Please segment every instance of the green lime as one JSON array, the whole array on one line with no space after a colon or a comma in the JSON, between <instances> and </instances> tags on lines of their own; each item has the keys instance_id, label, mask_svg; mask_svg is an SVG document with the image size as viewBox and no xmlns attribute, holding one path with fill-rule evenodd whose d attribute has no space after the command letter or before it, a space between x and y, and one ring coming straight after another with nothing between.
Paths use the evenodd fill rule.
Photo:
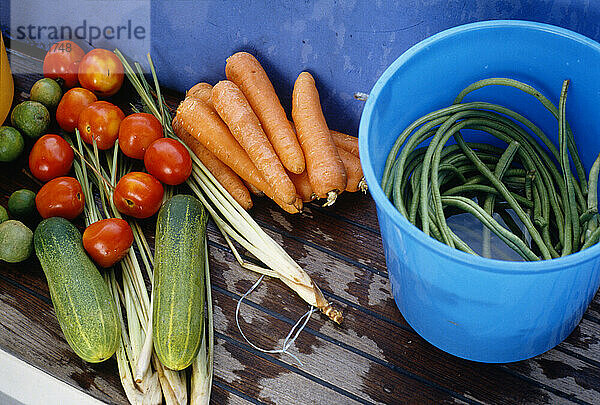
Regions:
<instances>
[{"instance_id":1,"label":"green lime","mask_svg":"<svg viewBox=\"0 0 600 405\"><path fill-rule=\"evenodd\" d=\"M36 101L25 101L15 106L11 114L11 124L22 133L32 138L38 138L45 133L49 126L50 122L50 115L48 109L42 104Z\"/></svg>"},{"instance_id":2,"label":"green lime","mask_svg":"<svg viewBox=\"0 0 600 405\"><path fill-rule=\"evenodd\" d=\"M8 209L11 214L15 217L19 219L26 219L31 217L34 213L36 209L35 200L36 195L33 191L25 189L21 189L12 193L8 201Z\"/></svg>"},{"instance_id":3,"label":"green lime","mask_svg":"<svg viewBox=\"0 0 600 405\"><path fill-rule=\"evenodd\" d=\"M31 254L33 250L33 232L25 225L19 221L15 220L8 220L0 224L0 260L12 263L17 263L26 260Z\"/></svg>"},{"instance_id":4,"label":"green lime","mask_svg":"<svg viewBox=\"0 0 600 405\"><path fill-rule=\"evenodd\" d=\"M0 162L8 162L13 161L19 157L22 152L24 148L24 140L22 136L19 131L12 127L6 126L0 126Z\"/></svg>"},{"instance_id":5,"label":"green lime","mask_svg":"<svg viewBox=\"0 0 600 405\"><path fill-rule=\"evenodd\" d=\"M48 110L55 109L58 105L62 96L62 90L59 84L55 80L48 78L42 78L33 85L30 92L30 100L39 102L45 106Z\"/></svg>"},{"instance_id":6,"label":"green lime","mask_svg":"<svg viewBox=\"0 0 600 405\"><path fill-rule=\"evenodd\" d=\"M0 223L4 222L4 221L8 220L8 213L6 209L2 206L0 206Z\"/></svg>"}]
</instances>

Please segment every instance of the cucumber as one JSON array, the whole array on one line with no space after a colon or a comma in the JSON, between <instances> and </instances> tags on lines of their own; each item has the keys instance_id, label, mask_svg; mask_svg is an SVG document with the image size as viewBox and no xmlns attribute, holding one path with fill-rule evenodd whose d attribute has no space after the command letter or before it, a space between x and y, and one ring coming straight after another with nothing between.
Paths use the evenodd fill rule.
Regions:
<instances>
[{"instance_id":1,"label":"cucumber","mask_svg":"<svg viewBox=\"0 0 600 405\"><path fill-rule=\"evenodd\" d=\"M156 228L154 269L153 328L153 340L155 352L163 365L174 370L182 370L193 362L201 345L205 300L204 277L207 212L199 200L189 195L176 195L168 200L159 211Z\"/></svg>"},{"instance_id":2,"label":"cucumber","mask_svg":"<svg viewBox=\"0 0 600 405\"><path fill-rule=\"evenodd\" d=\"M85 361L95 363L106 360L114 354L120 342L120 326L116 306L108 287L100 273L83 248L81 235L77 228L64 218L52 217L41 221L34 233L34 243L35 251L46 277L57 319L68 343L75 353Z\"/></svg>"}]
</instances>

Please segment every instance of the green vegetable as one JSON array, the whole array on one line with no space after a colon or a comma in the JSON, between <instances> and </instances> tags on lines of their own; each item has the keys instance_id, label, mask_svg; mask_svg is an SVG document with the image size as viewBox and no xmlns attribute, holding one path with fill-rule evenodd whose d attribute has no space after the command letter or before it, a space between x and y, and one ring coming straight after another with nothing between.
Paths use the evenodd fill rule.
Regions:
<instances>
[{"instance_id":1,"label":"green vegetable","mask_svg":"<svg viewBox=\"0 0 600 405\"><path fill-rule=\"evenodd\" d=\"M24 141L22 136L19 131L14 128L7 126L0 126L0 162L10 162L16 160L21 154L24 148Z\"/></svg>"},{"instance_id":2,"label":"green vegetable","mask_svg":"<svg viewBox=\"0 0 600 405\"><path fill-rule=\"evenodd\" d=\"M48 110L42 103L27 100L15 106L11 114L11 124L22 133L32 138L38 138L44 134L45 134L50 124L50 115Z\"/></svg>"},{"instance_id":3,"label":"green vegetable","mask_svg":"<svg viewBox=\"0 0 600 405\"><path fill-rule=\"evenodd\" d=\"M55 109L58 105L62 96L62 90L59 84L54 80L50 78L42 78L33 85L30 91L30 100L39 102L45 106L49 110Z\"/></svg>"},{"instance_id":4,"label":"green vegetable","mask_svg":"<svg viewBox=\"0 0 600 405\"><path fill-rule=\"evenodd\" d=\"M25 220L31 218L35 212L36 209L35 200L36 195L33 191L25 189L21 189L12 193L8 201L8 209L11 214L15 217L19 219Z\"/></svg>"},{"instance_id":5,"label":"green vegetable","mask_svg":"<svg viewBox=\"0 0 600 405\"><path fill-rule=\"evenodd\" d=\"M187 195L176 195L167 201L159 212L156 227L154 271L153 330L154 347L160 361L170 369L181 370L189 366L194 360L200 348L203 324L205 297L204 282L206 224L208 216L201 202L194 197Z\"/></svg>"},{"instance_id":6,"label":"green vegetable","mask_svg":"<svg viewBox=\"0 0 600 405\"><path fill-rule=\"evenodd\" d=\"M1 260L11 263L16 263L21 262L29 258L33 250L33 233L29 228L19 221L13 220L6 220L0 224L0 260Z\"/></svg>"},{"instance_id":7,"label":"green vegetable","mask_svg":"<svg viewBox=\"0 0 600 405\"><path fill-rule=\"evenodd\" d=\"M6 209L2 206L0 206L0 223L1 223L9 219L8 213Z\"/></svg>"},{"instance_id":8,"label":"green vegetable","mask_svg":"<svg viewBox=\"0 0 600 405\"><path fill-rule=\"evenodd\" d=\"M120 343L120 326L116 307L106 283L96 267L84 251L81 234L74 225L65 219L58 217L52 217L42 221L34 232L35 251L46 277L57 318L67 341L76 354L86 361L94 363L106 360L114 354Z\"/></svg>"},{"instance_id":9,"label":"green vegetable","mask_svg":"<svg viewBox=\"0 0 600 405\"><path fill-rule=\"evenodd\" d=\"M550 259L576 252L598 241L598 211L596 195L600 163L596 163L589 175L589 185L574 141L574 137L566 119L566 97L569 80L564 81L558 108L539 92L528 85L508 78L491 78L474 83L463 90L451 106L430 113L414 121L400 135L394 144L386 162L382 180L382 187L399 211L427 234L450 246L473 254L477 254L449 228L446 221L449 216L465 212L472 214L509 246L526 260ZM558 148L539 127L520 114L500 105L482 102L461 102L468 93L489 85L498 85L514 87L536 98L558 121ZM475 130L485 132L507 144L506 150L480 143L466 142L460 132L464 130ZM505 209L512 210L526 229L530 242ZM484 232L483 249L485 256L490 252L489 233ZM507 226L501 225L493 216L497 212ZM576 169L577 179L571 171L570 160ZM457 145L445 146L452 137ZM429 145L417 148L428 139Z\"/></svg>"}]
</instances>

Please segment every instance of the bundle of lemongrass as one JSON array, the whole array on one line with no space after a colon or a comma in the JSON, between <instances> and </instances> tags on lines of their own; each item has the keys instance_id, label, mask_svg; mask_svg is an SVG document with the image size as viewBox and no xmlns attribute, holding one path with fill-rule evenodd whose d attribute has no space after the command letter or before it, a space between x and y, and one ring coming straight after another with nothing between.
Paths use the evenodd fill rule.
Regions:
<instances>
[{"instance_id":1,"label":"bundle of lemongrass","mask_svg":"<svg viewBox=\"0 0 600 405\"><path fill-rule=\"evenodd\" d=\"M339 325L342 321L342 314L327 301L319 288L310 277L272 238L268 236L245 210L229 194L195 155L190 150L193 162L192 174L187 181L189 187L205 206L217 226L220 230L241 266L258 273L280 279L310 305L317 308ZM167 136L178 139L171 125L172 120L161 92L153 62L148 53L148 61L154 83L154 89L148 84L139 63L134 63L137 73L118 49L114 51L124 65L126 75L140 97L147 111L153 114L161 123ZM267 269L244 261L233 243L232 239L267 266Z\"/></svg>"},{"instance_id":2,"label":"bundle of lemongrass","mask_svg":"<svg viewBox=\"0 0 600 405\"><path fill-rule=\"evenodd\" d=\"M105 278L116 304L121 321L121 344L116 353L117 362L120 376L127 398L133 404L161 404L164 399L167 404L188 404L209 404L212 383L213 339L212 306L208 261L208 254L206 254L205 278L207 311L203 333L202 345L191 370L191 389L188 396L186 371L171 370L163 366L153 351L152 338L152 305L144 279L144 274L149 280L153 280L153 256L149 245L138 223L129 219L134 236L134 243L128 253L120 263L122 271L122 285L120 285L113 269L105 274ZM92 148L82 142L80 135L76 131L76 140L71 143L80 160L74 162L75 175L81 184L87 202L85 208L85 218L86 226L104 218L122 218L114 205L112 195L115 184L119 178L130 171L130 162L126 161L119 152L118 141L112 152L108 150L102 162L95 142ZM100 207L94 202L94 189L100 197ZM169 188L164 198L168 198L171 190ZM88 173L88 165L91 169L93 174Z\"/></svg>"}]
</instances>

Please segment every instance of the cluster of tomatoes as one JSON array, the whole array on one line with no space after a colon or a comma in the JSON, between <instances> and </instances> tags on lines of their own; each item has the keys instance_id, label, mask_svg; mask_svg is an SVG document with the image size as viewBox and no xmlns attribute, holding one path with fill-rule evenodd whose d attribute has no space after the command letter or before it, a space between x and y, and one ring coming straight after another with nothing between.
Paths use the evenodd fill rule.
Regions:
<instances>
[{"instance_id":1,"label":"cluster of tomatoes","mask_svg":"<svg viewBox=\"0 0 600 405\"><path fill-rule=\"evenodd\" d=\"M63 86L69 89L62 97L56 109L56 120L63 132L72 133L77 129L83 141L102 150L113 148L117 140L120 151L129 158L143 161L146 171L136 171L128 173L119 179L113 190L113 203L120 213L136 218L148 218L157 212L160 207L164 193L163 184L176 185L184 182L191 173L192 163L188 150L178 141L164 137L162 125L153 115L145 113L134 113L126 116L118 106L106 100L98 100L116 94L123 84L124 76L123 65L113 52L103 49L95 49L86 53L72 41L61 41L51 47L45 58L43 68L44 76L62 81ZM33 176L45 183L36 197L36 205L42 217L60 216L72 220L83 212L85 200L80 183L73 177L68 177L74 158L74 152L70 145L63 137L53 134L46 134L37 140L29 154L29 167ZM91 225L85 231L83 237L84 246L99 265L107 267L120 260L129 248L133 240L133 234L127 222L116 218L110 218Z\"/></svg>"}]
</instances>

